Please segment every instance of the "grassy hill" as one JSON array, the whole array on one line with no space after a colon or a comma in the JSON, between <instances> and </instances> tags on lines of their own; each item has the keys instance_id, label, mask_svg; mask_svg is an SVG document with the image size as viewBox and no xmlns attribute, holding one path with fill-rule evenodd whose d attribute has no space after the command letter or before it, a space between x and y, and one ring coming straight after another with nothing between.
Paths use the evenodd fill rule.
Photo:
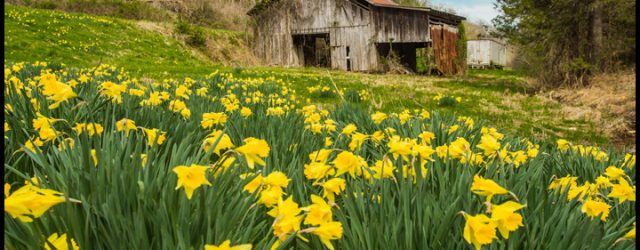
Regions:
<instances>
[{"instance_id":1,"label":"grassy hill","mask_svg":"<svg viewBox=\"0 0 640 250\"><path fill-rule=\"evenodd\" d=\"M468 116L478 120L485 120L498 127L502 127L518 134L544 140L562 138L583 143L606 145L611 142L596 123L583 119L569 119L562 113L561 104L549 98L531 93L518 72L510 71L471 71L468 76L455 78L394 75L375 75L322 69L258 67L236 67L243 64L240 59L233 63L233 58L242 58L244 53L250 53L247 47L236 43L245 38L240 32L222 30L204 29L209 39L207 49L196 49L185 44L179 35L175 35L170 24L137 21L106 17L98 17L84 14L34 9L5 4L5 62L44 61L80 67L90 67L105 63L124 68L136 77L160 80L165 78L202 77L214 71L232 72L239 77L267 78L272 77L289 82L293 90L315 103L336 103L342 100L335 94L310 93L309 87L327 86L333 92L337 88L342 92L368 91L373 108L400 113L403 109L426 108L459 116ZM445 105L433 99L439 95L461 97L461 102ZM224 65L220 61L231 62Z\"/></svg>"}]
</instances>

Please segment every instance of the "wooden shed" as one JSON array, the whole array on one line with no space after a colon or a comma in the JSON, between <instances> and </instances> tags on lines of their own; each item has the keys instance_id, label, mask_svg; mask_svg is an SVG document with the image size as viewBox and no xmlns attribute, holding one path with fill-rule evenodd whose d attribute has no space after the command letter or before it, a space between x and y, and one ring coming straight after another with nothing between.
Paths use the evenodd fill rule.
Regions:
<instances>
[{"instance_id":1,"label":"wooden shed","mask_svg":"<svg viewBox=\"0 0 640 250\"><path fill-rule=\"evenodd\" d=\"M473 68L502 67L506 66L506 48L505 44L494 39L488 38L482 38L484 39L467 40L467 64Z\"/></svg>"},{"instance_id":2,"label":"wooden shed","mask_svg":"<svg viewBox=\"0 0 640 250\"><path fill-rule=\"evenodd\" d=\"M256 55L271 65L288 66L317 66L352 71L380 71L391 52L395 52L401 64L415 71L417 66L416 53L417 48L433 47L435 62L441 72L451 74L464 69L465 65L459 66L453 63L456 56L455 42L457 38L457 25L465 18L429 8L422 8L401 6L390 0L269 0L257 5L247 13L255 19L253 45Z\"/></svg>"}]
</instances>

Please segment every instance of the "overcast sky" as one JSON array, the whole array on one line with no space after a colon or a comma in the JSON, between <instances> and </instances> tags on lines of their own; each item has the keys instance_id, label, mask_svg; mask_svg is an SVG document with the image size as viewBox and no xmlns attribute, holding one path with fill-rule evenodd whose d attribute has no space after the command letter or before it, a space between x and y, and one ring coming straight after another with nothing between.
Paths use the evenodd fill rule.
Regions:
<instances>
[{"instance_id":1,"label":"overcast sky","mask_svg":"<svg viewBox=\"0 0 640 250\"><path fill-rule=\"evenodd\" d=\"M498 11L493 7L495 0L430 0L432 5L449 7L455 10L457 14L466 17L468 21L474 22L476 23L480 20L484 21L487 24L491 24L491 20L498 15Z\"/></svg>"}]
</instances>

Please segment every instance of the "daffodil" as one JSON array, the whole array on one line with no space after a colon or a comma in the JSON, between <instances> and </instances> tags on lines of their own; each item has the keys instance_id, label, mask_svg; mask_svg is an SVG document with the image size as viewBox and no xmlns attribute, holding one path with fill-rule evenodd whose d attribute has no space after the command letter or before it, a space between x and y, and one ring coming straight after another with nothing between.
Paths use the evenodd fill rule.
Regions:
<instances>
[{"instance_id":1,"label":"daffodil","mask_svg":"<svg viewBox=\"0 0 640 250\"><path fill-rule=\"evenodd\" d=\"M614 180L622 179L620 178L626 175L623 169L615 167L616 166L609 166L609 167L605 169L605 175L609 177L609 179Z\"/></svg>"},{"instance_id":2,"label":"daffodil","mask_svg":"<svg viewBox=\"0 0 640 250\"><path fill-rule=\"evenodd\" d=\"M459 159L467 157L470 153L470 145L468 141L461 137L458 137L456 140L451 143L448 147L448 153L451 157L455 159Z\"/></svg>"},{"instance_id":3,"label":"daffodil","mask_svg":"<svg viewBox=\"0 0 640 250\"><path fill-rule=\"evenodd\" d=\"M222 131L218 130L214 130L212 133L207 136L204 141L202 146L204 151L208 152L211 146L218 142L215 147L213 151L216 155L221 155L222 151L226 149L232 148L235 146L232 142L230 138L227 134L223 134Z\"/></svg>"},{"instance_id":4,"label":"daffodil","mask_svg":"<svg viewBox=\"0 0 640 250\"><path fill-rule=\"evenodd\" d=\"M343 129L341 133L349 136L354 133L357 129L356 125L353 124L353 123L349 123L351 124L346 125Z\"/></svg>"},{"instance_id":5,"label":"daffodil","mask_svg":"<svg viewBox=\"0 0 640 250\"><path fill-rule=\"evenodd\" d=\"M375 173L373 176L374 178L379 179L388 178L392 178L394 175L395 168L392 163L390 159L385 158L385 159L381 161L379 160L375 162L374 167L372 167L372 169Z\"/></svg>"},{"instance_id":6,"label":"daffodil","mask_svg":"<svg viewBox=\"0 0 640 250\"><path fill-rule=\"evenodd\" d=\"M250 193L251 193L255 192L262 183L263 177L263 176L258 174L255 178L244 186L243 190L247 191Z\"/></svg>"},{"instance_id":7,"label":"daffodil","mask_svg":"<svg viewBox=\"0 0 640 250\"><path fill-rule=\"evenodd\" d=\"M471 187L472 192L481 196L487 196L486 201L490 201L493 196L496 195L508 194L509 192L508 190L502 187L490 179L485 179L481 176L475 175Z\"/></svg>"},{"instance_id":8,"label":"daffodil","mask_svg":"<svg viewBox=\"0 0 640 250\"><path fill-rule=\"evenodd\" d=\"M13 218L17 218L23 222L29 222L33 221L33 218L39 218L49 209L54 206L65 201L65 199L60 192L49 189L41 189L30 184L27 184L5 197L4 204L5 211ZM5 186L5 194L7 191Z\"/></svg>"},{"instance_id":9,"label":"daffodil","mask_svg":"<svg viewBox=\"0 0 640 250\"><path fill-rule=\"evenodd\" d=\"M89 136L92 136L96 134L100 135L103 133L104 129L101 124L95 123L77 123L74 129L78 134L79 135L86 131Z\"/></svg>"},{"instance_id":10,"label":"daffodil","mask_svg":"<svg viewBox=\"0 0 640 250\"><path fill-rule=\"evenodd\" d=\"M162 145L164 142L166 138L166 132L160 132L159 129L151 129L143 128L144 133L147 135L147 142L149 146L152 146L156 144L156 141L158 145ZM157 137L157 141L156 140Z\"/></svg>"},{"instance_id":11,"label":"daffodil","mask_svg":"<svg viewBox=\"0 0 640 250\"><path fill-rule=\"evenodd\" d=\"M526 206L512 201L508 201L498 205L491 205L490 209L491 213L491 220L495 222L500 233L505 239L509 239L509 233L514 231L523 225L522 223L523 217L519 214L515 212L525 207Z\"/></svg>"},{"instance_id":12,"label":"daffodil","mask_svg":"<svg viewBox=\"0 0 640 250\"><path fill-rule=\"evenodd\" d=\"M609 209L612 207L606 203L599 200L589 199L587 199L582 205L581 211L586 214L586 215L592 219L599 216L602 221L606 221L607 218L609 214Z\"/></svg>"},{"instance_id":13,"label":"daffodil","mask_svg":"<svg viewBox=\"0 0 640 250\"><path fill-rule=\"evenodd\" d=\"M341 192L345 190L345 180L341 178L333 178L329 180L328 180L321 185L323 188L323 197L327 198L330 202L335 202L335 196L341 193Z\"/></svg>"},{"instance_id":14,"label":"daffodil","mask_svg":"<svg viewBox=\"0 0 640 250\"><path fill-rule=\"evenodd\" d=\"M217 246L208 244L204 246L204 250L251 250L253 245L249 244L244 244L233 246L231 246L231 241L229 240L224 241L224 242Z\"/></svg>"},{"instance_id":15,"label":"daffodil","mask_svg":"<svg viewBox=\"0 0 640 250\"><path fill-rule=\"evenodd\" d=\"M224 113L221 112L217 113L206 113L202 114L203 118L201 122L201 126L206 129L211 127L215 125L223 125L225 124L227 120L227 115Z\"/></svg>"},{"instance_id":16,"label":"daffodil","mask_svg":"<svg viewBox=\"0 0 640 250\"><path fill-rule=\"evenodd\" d=\"M495 155L498 150L500 150L501 145L500 144L493 136L487 135L483 135L481 138L480 144L476 146L484 151L484 155L487 156L491 157Z\"/></svg>"},{"instance_id":17,"label":"daffodil","mask_svg":"<svg viewBox=\"0 0 640 250\"><path fill-rule=\"evenodd\" d=\"M371 119L375 122L374 123L378 125L386 119L388 118L387 114L378 111L371 115Z\"/></svg>"},{"instance_id":18,"label":"daffodil","mask_svg":"<svg viewBox=\"0 0 640 250\"><path fill-rule=\"evenodd\" d=\"M304 224L313 225L319 225L328 222L332 221L332 212L331 207L322 197L312 194L311 197L312 204L306 207L301 208L302 210L307 212L304 222Z\"/></svg>"},{"instance_id":19,"label":"daffodil","mask_svg":"<svg viewBox=\"0 0 640 250\"><path fill-rule=\"evenodd\" d=\"M194 191L201 186L205 184L211 186L211 183L207 179L205 174L210 167L193 164L190 166L176 166L173 170L178 176L177 185L175 189L177 190L181 187L184 187L185 192L189 200L191 199Z\"/></svg>"},{"instance_id":20,"label":"daffodil","mask_svg":"<svg viewBox=\"0 0 640 250\"><path fill-rule=\"evenodd\" d=\"M286 188L288 185L290 180L288 178L283 172L278 171L274 171L268 175L263 179L263 183L267 185L269 185L273 187Z\"/></svg>"},{"instance_id":21,"label":"daffodil","mask_svg":"<svg viewBox=\"0 0 640 250\"><path fill-rule=\"evenodd\" d=\"M330 250L334 250L331 240L341 239L343 235L343 231L342 224L339 222L331 221L333 222L326 222L315 228L310 229L311 234L317 235L322 243Z\"/></svg>"},{"instance_id":22,"label":"daffodil","mask_svg":"<svg viewBox=\"0 0 640 250\"><path fill-rule=\"evenodd\" d=\"M312 162L321 163L326 163L326 162L333 150L329 149L321 149L317 151L315 151L309 154L309 158Z\"/></svg>"},{"instance_id":23,"label":"daffodil","mask_svg":"<svg viewBox=\"0 0 640 250\"><path fill-rule=\"evenodd\" d=\"M253 113L251 109L246 107L243 107L240 111L241 115L246 118L252 115Z\"/></svg>"},{"instance_id":24,"label":"daffodil","mask_svg":"<svg viewBox=\"0 0 640 250\"><path fill-rule=\"evenodd\" d=\"M578 177L573 177L568 175L566 176L552 181L552 182L548 187L548 189L555 189L559 188L562 192L568 185L570 189L571 188L577 185L576 181Z\"/></svg>"},{"instance_id":25,"label":"daffodil","mask_svg":"<svg viewBox=\"0 0 640 250\"><path fill-rule=\"evenodd\" d=\"M329 165L324 164L326 163L316 162L312 162L312 163L304 165L304 174L307 179L314 180L318 180L326 177L329 175L335 174L335 170Z\"/></svg>"},{"instance_id":26,"label":"daffodil","mask_svg":"<svg viewBox=\"0 0 640 250\"><path fill-rule=\"evenodd\" d=\"M300 225L302 221L303 215L298 215L302 212L297 203L294 200L293 202L292 195L285 200L280 199L277 206L267 213L275 219L273 226L273 232L275 236L277 236L280 241L284 241L290 234L296 232L300 230Z\"/></svg>"},{"instance_id":27,"label":"daffodil","mask_svg":"<svg viewBox=\"0 0 640 250\"><path fill-rule=\"evenodd\" d=\"M80 249L74 239L70 239L71 245L68 244L67 235L65 234L59 235L56 233L54 233L47 238L47 242L43 245L46 250L51 250L50 245L51 245L57 250L78 250Z\"/></svg>"},{"instance_id":28,"label":"daffodil","mask_svg":"<svg viewBox=\"0 0 640 250\"><path fill-rule=\"evenodd\" d=\"M340 176L343 174L348 172L352 177L355 177L357 169L361 167L361 164L358 158L352 153L347 151L344 151L337 155L337 156L332 163L333 163L337 170L336 176Z\"/></svg>"},{"instance_id":29,"label":"daffodil","mask_svg":"<svg viewBox=\"0 0 640 250\"><path fill-rule=\"evenodd\" d=\"M260 192L260 196L258 202L259 204L263 204L267 207L269 208L277 204L278 202L284 194L282 188L276 186L272 186L265 189Z\"/></svg>"},{"instance_id":30,"label":"daffodil","mask_svg":"<svg viewBox=\"0 0 640 250\"><path fill-rule=\"evenodd\" d=\"M116 130L119 132L124 130L127 135L128 135L131 130L135 130L137 128L135 122L132 120L125 118L116 123Z\"/></svg>"},{"instance_id":31,"label":"daffodil","mask_svg":"<svg viewBox=\"0 0 640 250\"><path fill-rule=\"evenodd\" d=\"M450 135L454 133L454 132L458 130L459 126L460 125L453 125L449 127L448 131L448 135Z\"/></svg>"},{"instance_id":32,"label":"daffodil","mask_svg":"<svg viewBox=\"0 0 640 250\"><path fill-rule=\"evenodd\" d=\"M497 239L496 230L497 226L495 222L490 219L490 218L483 214L479 214L475 216L472 216L465 213L464 216L466 222L464 227L463 236L465 240L470 244L474 245L475 249L477 250L481 249L481 246L484 245L491 244L494 239Z\"/></svg>"},{"instance_id":33,"label":"daffodil","mask_svg":"<svg viewBox=\"0 0 640 250\"><path fill-rule=\"evenodd\" d=\"M421 143L426 145L430 145L431 144L431 140L435 139L435 134L431 132L427 131L423 131L418 137L421 139Z\"/></svg>"},{"instance_id":34,"label":"daffodil","mask_svg":"<svg viewBox=\"0 0 640 250\"><path fill-rule=\"evenodd\" d=\"M618 184L613 184L612 190L611 191L608 196L610 198L617 198L620 204L627 200L632 201L636 201L636 197L635 186L631 186L623 177L618 180Z\"/></svg>"},{"instance_id":35,"label":"daffodil","mask_svg":"<svg viewBox=\"0 0 640 250\"><path fill-rule=\"evenodd\" d=\"M270 150L269 146L265 140L258 139L251 137L244 139L245 144L235 149L235 151L244 155L249 167L249 168L253 169L256 162L259 166L265 166L266 164L263 158L268 156Z\"/></svg>"},{"instance_id":36,"label":"daffodil","mask_svg":"<svg viewBox=\"0 0 640 250\"><path fill-rule=\"evenodd\" d=\"M567 140L562 139L558 139L557 142L557 146L559 150L564 152L565 151L569 148L570 144Z\"/></svg>"},{"instance_id":37,"label":"daffodil","mask_svg":"<svg viewBox=\"0 0 640 250\"><path fill-rule=\"evenodd\" d=\"M412 148L413 144L408 140L403 140L398 137L399 136L394 136L389 142L387 146L389 147L389 153L392 153L393 157L397 159L399 155L400 156L402 156L406 161L408 158L408 156L412 154Z\"/></svg>"}]
</instances>

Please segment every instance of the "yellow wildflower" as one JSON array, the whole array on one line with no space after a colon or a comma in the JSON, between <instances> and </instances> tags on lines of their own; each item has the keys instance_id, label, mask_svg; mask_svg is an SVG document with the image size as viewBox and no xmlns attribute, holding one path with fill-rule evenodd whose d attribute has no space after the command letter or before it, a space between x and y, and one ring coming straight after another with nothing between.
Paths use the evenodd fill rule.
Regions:
<instances>
[{"instance_id":1,"label":"yellow wildflower","mask_svg":"<svg viewBox=\"0 0 640 250\"><path fill-rule=\"evenodd\" d=\"M311 197L312 204L306 207L300 209L307 212L306 216L303 224L312 225L319 225L328 222L332 221L332 212L331 207L322 197L312 194Z\"/></svg>"},{"instance_id":2,"label":"yellow wildflower","mask_svg":"<svg viewBox=\"0 0 640 250\"><path fill-rule=\"evenodd\" d=\"M591 199L587 199L582 205L581 211L586 214L592 219L599 216L602 221L606 221L607 218L609 214L609 210L611 206L604 202L597 200Z\"/></svg>"},{"instance_id":3,"label":"yellow wildflower","mask_svg":"<svg viewBox=\"0 0 640 250\"><path fill-rule=\"evenodd\" d=\"M463 234L464 239L470 244L473 244L476 250L482 249L481 246L484 245L491 244L494 239L497 239L496 230L497 225L490 218L483 214L479 214L475 216L464 214L465 221L466 221Z\"/></svg>"},{"instance_id":4,"label":"yellow wildflower","mask_svg":"<svg viewBox=\"0 0 640 250\"><path fill-rule=\"evenodd\" d=\"M223 125L226 123L227 119L227 115L222 112L218 112L220 113L206 113L202 114L203 118L201 122L201 126L206 129L210 128L214 125Z\"/></svg>"},{"instance_id":5,"label":"yellow wildflower","mask_svg":"<svg viewBox=\"0 0 640 250\"><path fill-rule=\"evenodd\" d=\"M368 135L357 132L356 132L352 135L350 144L348 145L350 150L353 151L360 149L364 142L368 137Z\"/></svg>"},{"instance_id":6,"label":"yellow wildflower","mask_svg":"<svg viewBox=\"0 0 640 250\"><path fill-rule=\"evenodd\" d=\"M609 166L609 167L605 169L605 175L609 177L609 179L613 180L617 180L620 179L625 176L625 173L623 169L615 167L616 166Z\"/></svg>"},{"instance_id":7,"label":"yellow wildflower","mask_svg":"<svg viewBox=\"0 0 640 250\"><path fill-rule=\"evenodd\" d=\"M493 196L496 195L506 194L510 192L506 189L505 189L490 179L485 179L481 176L475 175L471 187L471 191L476 194L482 196L487 196L486 201L490 201Z\"/></svg>"},{"instance_id":8,"label":"yellow wildflower","mask_svg":"<svg viewBox=\"0 0 640 250\"><path fill-rule=\"evenodd\" d=\"M243 190L247 191L250 193L251 193L255 192L262 183L263 177L263 176L258 174L254 179L244 186Z\"/></svg>"},{"instance_id":9,"label":"yellow wildflower","mask_svg":"<svg viewBox=\"0 0 640 250\"><path fill-rule=\"evenodd\" d=\"M279 171L274 171L268 175L263 179L263 183L267 185L269 185L273 187L285 188L288 186L289 180L287 176L283 173Z\"/></svg>"},{"instance_id":10,"label":"yellow wildflower","mask_svg":"<svg viewBox=\"0 0 640 250\"><path fill-rule=\"evenodd\" d=\"M251 109L246 107L243 107L240 111L241 115L246 118L252 115L253 113Z\"/></svg>"},{"instance_id":11,"label":"yellow wildflower","mask_svg":"<svg viewBox=\"0 0 640 250\"><path fill-rule=\"evenodd\" d=\"M561 151L565 151L569 148L570 144L567 140L562 139L558 139L557 141L558 149Z\"/></svg>"},{"instance_id":12,"label":"yellow wildflower","mask_svg":"<svg viewBox=\"0 0 640 250\"><path fill-rule=\"evenodd\" d=\"M210 167L193 164L189 167L183 165L173 168L173 172L175 172L178 176L177 185L175 189L177 190L183 186L188 199L191 200L194 190L205 184L211 186L211 183L207 179L205 175L206 171Z\"/></svg>"},{"instance_id":13,"label":"yellow wildflower","mask_svg":"<svg viewBox=\"0 0 640 250\"><path fill-rule=\"evenodd\" d=\"M335 196L339 194L343 191L345 190L345 180L341 178L332 178L321 185L323 188L323 197L327 198L330 202L335 202Z\"/></svg>"},{"instance_id":14,"label":"yellow wildflower","mask_svg":"<svg viewBox=\"0 0 640 250\"><path fill-rule=\"evenodd\" d=\"M484 155L486 156L493 157L500 148L500 143L493 136L487 135L482 135L481 139L480 144L476 146L484 151Z\"/></svg>"},{"instance_id":15,"label":"yellow wildflower","mask_svg":"<svg viewBox=\"0 0 640 250\"><path fill-rule=\"evenodd\" d=\"M333 163L337 170L336 176L339 176L347 172L353 177L357 176L355 174L358 168L362 167L359 160L352 152L344 151L337 155Z\"/></svg>"},{"instance_id":16,"label":"yellow wildflower","mask_svg":"<svg viewBox=\"0 0 640 250\"><path fill-rule=\"evenodd\" d=\"M233 147L235 146L232 142L230 138L227 134L222 134L222 131L218 130L214 130L212 133L207 136L204 141L202 146L205 152L208 152L211 146L216 143L216 141L220 140L216 146L213 151L216 155L221 155L222 150L228 149Z\"/></svg>"},{"instance_id":17,"label":"yellow wildflower","mask_svg":"<svg viewBox=\"0 0 640 250\"><path fill-rule=\"evenodd\" d=\"M208 244L204 246L204 250L251 250L252 248L252 244L244 244L233 246L231 246L231 242L230 240L226 240L221 244L217 246Z\"/></svg>"},{"instance_id":18,"label":"yellow wildflower","mask_svg":"<svg viewBox=\"0 0 640 250\"><path fill-rule=\"evenodd\" d=\"M70 239L71 244L71 248L68 244L67 237L66 233L59 236L58 235L57 233L54 233L47 238L47 242L43 245L46 250L51 250L50 246L49 244L53 245L54 249L61 250L67 250L71 249L74 250L78 250L80 249L74 239Z\"/></svg>"},{"instance_id":19,"label":"yellow wildflower","mask_svg":"<svg viewBox=\"0 0 640 250\"><path fill-rule=\"evenodd\" d=\"M450 135L456 131L458 130L459 126L460 125L453 125L449 127L448 131L448 135Z\"/></svg>"},{"instance_id":20,"label":"yellow wildflower","mask_svg":"<svg viewBox=\"0 0 640 250\"><path fill-rule=\"evenodd\" d=\"M378 111L371 115L371 119L375 122L374 123L378 125L386 119L389 117L384 113Z\"/></svg>"},{"instance_id":21,"label":"yellow wildflower","mask_svg":"<svg viewBox=\"0 0 640 250\"><path fill-rule=\"evenodd\" d=\"M621 203L627 200L632 201L636 201L636 199L635 186L631 186L623 177L618 180L618 184L614 184L612 189L608 196L610 198L617 198L619 202L620 203Z\"/></svg>"},{"instance_id":22,"label":"yellow wildflower","mask_svg":"<svg viewBox=\"0 0 640 250\"><path fill-rule=\"evenodd\" d=\"M244 139L245 144L235 149L235 151L244 155L249 167L249 168L253 169L255 163L261 166L265 166L266 164L263 158L268 156L270 150L269 146L265 140L258 139L251 137Z\"/></svg>"},{"instance_id":23,"label":"yellow wildflower","mask_svg":"<svg viewBox=\"0 0 640 250\"><path fill-rule=\"evenodd\" d=\"M148 143L149 146L153 146L156 142L156 137L157 139L157 143L158 145L162 145L166 138L166 132L161 132L159 133L159 129L156 128L152 129L143 128L144 133L147 135Z\"/></svg>"},{"instance_id":24,"label":"yellow wildflower","mask_svg":"<svg viewBox=\"0 0 640 250\"><path fill-rule=\"evenodd\" d=\"M346 125L343 129L341 133L349 136L350 135L354 133L357 129L357 128L353 123L349 123L351 124Z\"/></svg>"},{"instance_id":25,"label":"yellow wildflower","mask_svg":"<svg viewBox=\"0 0 640 250\"><path fill-rule=\"evenodd\" d=\"M521 215L515 212L525 207L526 206L512 201L508 201L498 205L491 205L491 220L495 222L500 233L505 239L509 239L509 233L516 230L523 225L522 221L523 219Z\"/></svg>"},{"instance_id":26,"label":"yellow wildflower","mask_svg":"<svg viewBox=\"0 0 640 250\"><path fill-rule=\"evenodd\" d=\"M124 130L127 135L128 135L131 130L135 130L136 129L136 125L134 121L126 118L124 118L116 123L116 129L118 132Z\"/></svg>"},{"instance_id":27,"label":"yellow wildflower","mask_svg":"<svg viewBox=\"0 0 640 250\"><path fill-rule=\"evenodd\" d=\"M17 218L23 222L30 222L34 220L31 218L39 218L48 210L53 206L66 201L62 194L54 190L48 189L41 189L30 184L28 184L5 197L4 204L5 211L13 218ZM5 192L7 191L5 186Z\"/></svg>"},{"instance_id":28,"label":"yellow wildflower","mask_svg":"<svg viewBox=\"0 0 640 250\"><path fill-rule=\"evenodd\" d=\"M375 173L373 176L378 179L387 178L391 178L394 176L395 166L394 168L392 161L387 158L386 158L382 161L379 160L375 162L374 167L372 167L372 168Z\"/></svg>"},{"instance_id":29,"label":"yellow wildflower","mask_svg":"<svg viewBox=\"0 0 640 250\"><path fill-rule=\"evenodd\" d=\"M332 221L332 222L323 223L318 227L311 229L311 233L317 235L320 239L323 244L330 250L335 250L330 240L334 240L342 238L343 234L343 230L341 222L336 222Z\"/></svg>"},{"instance_id":30,"label":"yellow wildflower","mask_svg":"<svg viewBox=\"0 0 640 250\"><path fill-rule=\"evenodd\" d=\"M314 179L318 180L324 178L329 175L335 174L335 170L329 165L324 164L326 163L316 162L312 162L312 163L304 165L304 174L307 179L314 180Z\"/></svg>"}]
</instances>

